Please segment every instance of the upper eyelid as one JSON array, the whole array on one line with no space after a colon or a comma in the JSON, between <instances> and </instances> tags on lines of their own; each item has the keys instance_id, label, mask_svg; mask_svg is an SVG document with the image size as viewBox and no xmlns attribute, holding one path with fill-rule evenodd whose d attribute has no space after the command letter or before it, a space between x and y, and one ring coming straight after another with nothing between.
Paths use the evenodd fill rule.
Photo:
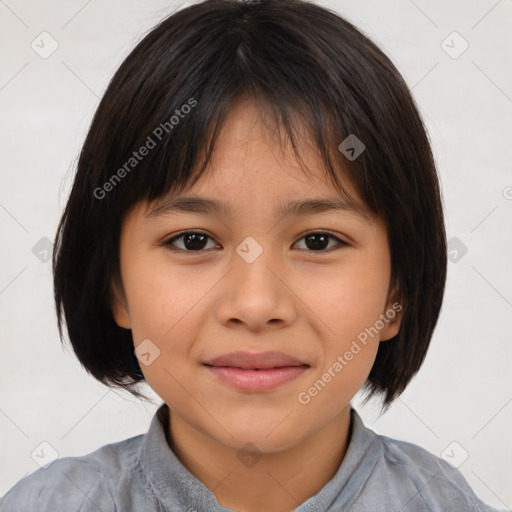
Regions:
<instances>
[{"instance_id":1,"label":"upper eyelid","mask_svg":"<svg viewBox=\"0 0 512 512\"><path fill-rule=\"evenodd\" d=\"M164 243L168 243L174 240L178 239L187 234L191 233L204 235L213 240L217 243L216 239L213 236L206 232L200 230L190 229L178 233L164 240Z\"/></svg>"}]
</instances>

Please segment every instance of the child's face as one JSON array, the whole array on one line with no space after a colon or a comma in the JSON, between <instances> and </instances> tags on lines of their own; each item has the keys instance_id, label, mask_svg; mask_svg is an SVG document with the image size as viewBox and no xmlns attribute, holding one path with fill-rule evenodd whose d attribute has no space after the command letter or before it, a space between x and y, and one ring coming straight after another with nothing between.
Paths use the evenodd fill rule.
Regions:
<instances>
[{"instance_id":1,"label":"child's face","mask_svg":"<svg viewBox=\"0 0 512 512\"><path fill-rule=\"evenodd\" d=\"M388 300L391 272L387 233L381 220L369 221L355 213L342 210L279 218L273 212L288 201L339 198L327 180L316 153L300 147L313 178L308 179L290 155L284 160L276 143L261 130L255 108L249 103L234 106L216 145L215 168L184 195L205 197L229 204L235 212L232 217L225 214L174 212L152 217L145 216L146 203L140 203L126 215L122 228L120 248L121 275L126 297L114 302L113 312L118 325L132 329L135 348L144 340L151 364L140 366L150 386L169 406L174 417L235 450L250 441L265 453L291 447L324 428L339 414L348 410L349 402L365 382L373 364L379 343L398 333L398 319L381 322L394 301ZM232 351L282 351L309 366L292 379L270 390L240 390L221 380L202 363ZM163 244L182 231L199 231L211 238L181 237L174 242L175 251ZM382 326L376 336L360 336L368 329ZM347 244L320 235L327 231ZM310 232L321 233L311 239L304 236Z\"/></svg>"}]
</instances>

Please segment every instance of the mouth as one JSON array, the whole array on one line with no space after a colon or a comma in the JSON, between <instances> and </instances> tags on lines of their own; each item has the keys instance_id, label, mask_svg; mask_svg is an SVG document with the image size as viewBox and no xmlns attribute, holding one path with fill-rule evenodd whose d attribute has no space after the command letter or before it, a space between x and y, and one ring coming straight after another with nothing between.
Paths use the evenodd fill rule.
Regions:
<instances>
[{"instance_id":1,"label":"mouth","mask_svg":"<svg viewBox=\"0 0 512 512\"><path fill-rule=\"evenodd\" d=\"M311 366L283 352L262 352L258 353L242 352L233 352L213 359L202 365L221 382L240 391L255 393L273 390L295 379L304 373Z\"/></svg>"},{"instance_id":2,"label":"mouth","mask_svg":"<svg viewBox=\"0 0 512 512\"><path fill-rule=\"evenodd\" d=\"M214 367L230 367L248 370L259 370L274 369L288 367L297 367L307 365L305 362L286 353L274 351L269 351L254 353L243 351L238 351L219 356L203 364Z\"/></svg>"}]
</instances>

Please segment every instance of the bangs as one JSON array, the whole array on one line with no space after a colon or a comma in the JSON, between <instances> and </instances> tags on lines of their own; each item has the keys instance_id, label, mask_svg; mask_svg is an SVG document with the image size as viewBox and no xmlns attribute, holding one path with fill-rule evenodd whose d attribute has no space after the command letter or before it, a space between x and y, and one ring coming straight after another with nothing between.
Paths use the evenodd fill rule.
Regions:
<instances>
[{"instance_id":1,"label":"bangs","mask_svg":"<svg viewBox=\"0 0 512 512\"><path fill-rule=\"evenodd\" d=\"M219 33L211 35L202 42L204 48L198 49L193 66L181 70L174 65L177 55L169 55L168 65L182 78L183 86L177 90L167 74L160 71L159 75L137 76L132 69L120 69L113 81L138 92L131 102L137 105L136 112L129 114L120 107L111 119L112 144L107 152L103 172L97 167L96 179L91 183L92 192L108 183L112 185L103 200L113 202L120 216L138 201L152 202L170 194L178 194L195 184L207 169L214 154L216 140L232 107L240 101L252 101L257 107L262 125L266 128L273 142L278 142L283 152L291 148L302 170L307 174L308 170L302 158L302 151L306 145L314 148L323 165L326 177L340 195L350 198L343 181L349 179L370 211L377 212L375 200L368 196L364 158L357 162L350 161L339 151L339 145L351 134L360 133L360 127L351 126L351 115L343 115L339 94L348 84L330 83L329 75L321 76L304 55L298 60L295 52L288 46L289 56L277 55L276 42L267 36L265 43L252 46L236 32L230 35L219 29ZM219 55L208 40L214 36L224 51ZM270 67L267 59L276 52L274 68ZM287 66L277 65L284 57L290 62ZM138 58L148 58L154 50L146 48L147 55ZM130 77L137 78L137 84L129 83ZM194 76L202 76L198 84ZM141 149L147 154L140 158Z\"/></svg>"}]
</instances>

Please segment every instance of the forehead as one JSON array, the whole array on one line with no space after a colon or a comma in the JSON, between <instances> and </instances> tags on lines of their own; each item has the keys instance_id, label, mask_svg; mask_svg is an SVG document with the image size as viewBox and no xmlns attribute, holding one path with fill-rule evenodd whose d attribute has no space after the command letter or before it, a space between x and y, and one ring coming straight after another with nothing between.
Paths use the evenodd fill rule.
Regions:
<instances>
[{"instance_id":1,"label":"forehead","mask_svg":"<svg viewBox=\"0 0 512 512\"><path fill-rule=\"evenodd\" d=\"M289 141L285 136L283 127L276 123L272 112L265 106L259 106L249 98L241 98L232 105L220 130L216 143L212 161L210 162L209 171L217 175L221 174L228 179L238 177L242 180L257 179L262 176L266 178L272 177L277 186L280 180L289 182L295 180L312 184L325 179L326 173L320 157L316 153L311 137L303 123L295 122L293 128L300 142L299 152L307 168L307 176L304 172Z\"/></svg>"},{"instance_id":2,"label":"forehead","mask_svg":"<svg viewBox=\"0 0 512 512\"><path fill-rule=\"evenodd\" d=\"M261 210L276 202L280 203L279 209L273 208L275 214L281 216L292 213L305 213L339 207L362 213L366 208L342 168L340 172L346 194L341 194L334 186L321 158L302 124L293 125L301 146L297 148L301 158L299 162L290 142L282 137L283 133L256 105L252 100L243 99L233 104L220 130L212 157L203 175L194 185L183 190L181 194L167 194L152 203L146 211L152 212L178 205L176 198L187 196L187 200L178 201L183 208L201 209L213 213L231 215L245 206L251 205ZM194 201L193 197L210 198L206 201ZM320 204L323 200L331 205Z\"/></svg>"}]
</instances>

